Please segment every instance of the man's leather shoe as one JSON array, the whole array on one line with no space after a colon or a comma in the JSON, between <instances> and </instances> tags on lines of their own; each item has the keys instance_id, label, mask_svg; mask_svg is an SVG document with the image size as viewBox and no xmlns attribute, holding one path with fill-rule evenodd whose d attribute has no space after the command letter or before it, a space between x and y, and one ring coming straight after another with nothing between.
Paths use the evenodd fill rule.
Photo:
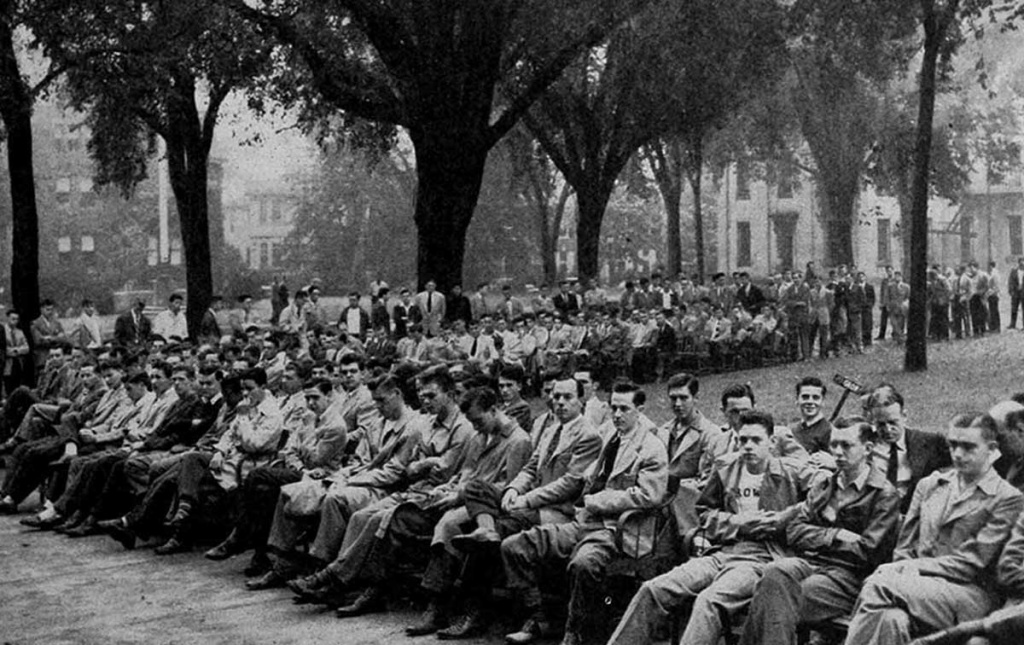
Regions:
<instances>
[{"instance_id":1,"label":"man's leather shoe","mask_svg":"<svg viewBox=\"0 0 1024 645\"><path fill-rule=\"evenodd\" d=\"M519 631L506 635L505 640L508 645L527 645L536 641L542 637L549 630L549 626L542 616L538 615L534 615L527 619L527 620Z\"/></svg>"},{"instance_id":2,"label":"man's leather shoe","mask_svg":"<svg viewBox=\"0 0 1024 645\"><path fill-rule=\"evenodd\" d=\"M426 609L417 623L406 628L405 633L409 636L420 636L433 633L446 626L442 612L436 602L431 602Z\"/></svg>"},{"instance_id":3,"label":"man's leather shoe","mask_svg":"<svg viewBox=\"0 0 1024 645\"><path fill-rule=\"evenodd\" d=\"M204 557L211 560L218 561L227 559L245 551L244 547L240 542L234 541L229 539L222 543L205 552Z\"/></svg>"},{"instance_id":4,"label":"man's leather shoe","mask_svg":"<svg viewBox=\"0 0 1024 645\"><path fill-rule=\"evenodd\" d=\"M80 538L99 534L101 531L97 524L96 518L92 516L89 516L79 525L67 530L64 534L71 538Z\"/></svg>"},{"instance_id":5,"label":"man's leather shoe","mask_svg":"<svg viewBox=\"0 0 1024 645\"><path fill-rule=\"evenodd\" d=\"M81 524L86 519L86 515L80 511L76 511L63 523L53 528L53 531L60 533L65 533Z\"/></svg>"},{"instance_id":6,"label":"man's leather shoe","mask_svg":"<svg viewBox=\"0 0 1024 645\"><path fill-rule=\"evenodd\" d=\"M4 501L0 501L0 515L12 515L18 513L18 506L16 503Z\"/></svg>"},{"instance_id":7,"label":"man's leather shoe","mask_svg":"<svg viewBox=\"0 0 1024 645\"><path fill-rule=\"evenodd\" d=\"M436 635L439 640L455 640L469 638L483 634L487 628L487 623L480 610L474 608L459 618L447 628L438 631Z\"/></svg>"},{"instance_id":8,"label":"man's leather shoe","mask_svg":"<svg viewBox=\"0 0 1024 645\"><path fill-rule=\"evenodd\" d=\"M176 537L172 537L161 545L154 550L155 555L168 555L186 552L190 551L190 546Z\"/></svg>"},{"instance_id":9,"label":"man's leather shoe","mask_svg":"<svg viewBox=\"0 0 1024 645\"><path fill-rule=\"evenodd\" d=\"M27 527L43 530L49 530L61 524L65 521L64 517L56 514L44 519L38 514L21 520L20 524Z\"/></svg>"},{"instance_id":10,"label":"man's leather shoe","mask_svg":"<svg viewBox=\"0 0 1024 645\"><path fill-rule=\"evenodd\" d=\"M114 520L106 520L98 523L98 527L109 535L122 545L127 550L134 550L137 540L137 535L121 518Z\"/></svg>"},{"instance_id":11,"label":"man's leather shoe","mask_svg":"<svg viewBox=\"0 0 1024 645\"><path fill-rule=\"evenodd\" d=\"M245 582L246 589L253 591L263 590L277 588L285 587L286 580L276 570L272 569L258 577L250 579Z\"/></svg>"},{"instance_id":12,"label":"man's leather shoe","mask_svg":"<svg viewBox=\"0 0 1024 645\"><path fill-rule=\"evenodd\" d=\"M309 575L293 579L286 583L287 587L291 590L298 596L303 597L311 595L330 586L331 582L331 575L325 568L321 570Z\"/></svg>"},{"instance_id":13,"label":"man's leather shoe","mask_svg":"<svg viewBox=\"0 0 1024 645\"><path fill-rule=\"evenodd\" d=\"M370 586L363 591L354 601L347 605L339 607L335 610L336 616L340 618L352 617L385 610L383 595L379 587L374 586Z\"/></svg>"},{"instance_id":14,"label":"man's leather shoe","mask_svg":"<svg viewBox=\"0 0 1024 645\"><path fill-rule=\"evenodd\" d=\"M273 567L273 564L268 556L264 552L256 551L253 555L248 565L244 570L244 575L248 578L255 578L263 575Z\"/></svg>"}]
</instances>

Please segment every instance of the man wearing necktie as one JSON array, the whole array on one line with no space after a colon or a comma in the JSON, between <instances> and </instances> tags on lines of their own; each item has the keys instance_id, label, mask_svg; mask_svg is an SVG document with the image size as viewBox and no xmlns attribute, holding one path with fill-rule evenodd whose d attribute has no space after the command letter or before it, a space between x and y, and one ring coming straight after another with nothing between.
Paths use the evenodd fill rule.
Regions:
<instances>
[{"instance_id":1,"label":"man wearing necktie","mask_svg":"<svg viewBox=\"0 0 1024 645\"><path fill-rule=\"evenodd\" d=\"M611 400L613 432L608 432L597 461L585 483L573 522L541 525L507 538L502 542L501 551L509 587L522 594L527 609L531 614L520 630L506 637L507 642L515 644L532 643L546 633L547 621L539 603L538 574L541 569L567 561L570 581L570 597L563 645L604 639L599 630L602 622L593 618L602 614L597 602L603 595L603 584L606 567L618 553L616 541L620 517L627 511L655 508L666 496L668 480L667 454L664 443L658 438L652 424L639 414L646 399L643 392L633 383L619 383L613 389Z\"/></svg>"},{"instance_id":2,"label":"man wearing necktie","mask_svg":"<svg viewBox=\"0 0 1024 645\"><path fill-rule=\"evenodd\" d=\"M875 464L885 472L887 478L901 494L901 512L905 513L909 508L915 486L924 477L951 464L949 452L944 438L936 433L907 428L903 397L892 385L882 384L874 389L865 400L864 407L865 417L877 428L879 436L875 449Z\"/></svg>"},{"instance_id":3,"label":"man wearing necktie","mask_svg":"<svg viewBox=\"0 0 1024 645\"><path fill-rule=\"evenodd\" d=\"M436 281L428 280L425 285L425 290L417 294L414 302L423 316L422 324L428 337L439 335L442 322L445 318L446 308L445 298L436 291Z\"/></svg>"}]
</instances>

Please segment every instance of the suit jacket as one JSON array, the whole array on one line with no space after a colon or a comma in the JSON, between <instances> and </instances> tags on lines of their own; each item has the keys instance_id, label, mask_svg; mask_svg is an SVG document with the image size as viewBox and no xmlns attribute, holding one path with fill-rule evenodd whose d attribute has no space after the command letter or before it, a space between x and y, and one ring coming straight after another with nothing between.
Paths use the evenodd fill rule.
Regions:
<instances>
[{"instance_id":1,"label":"suit jacket","mask_svg":"<svg viewBox=\"0 0 1024 645\"><path fill-rule=\"evenodd\" d=\"M760 313L760 310L765 300L764 295L758 287L752 284L748 283L736 291L736 301L748 312L752 314Z\"/></svg>"},{"instance_id":2,"label":"suit jacket","mask_svg":"<svg viewBox=\"0 0 1024 645\"><path fill-rule=\"evenodd\" d=\"M951 466L951 461L948 445L944 437L936 433L906 428L905 432L908 464L911 471L911 478L908 483L907 493L901 504L901 512L906 513L909 508L915 488L921 479L939 470Z\"/></svg>"},{"instance_id":3,"label":"suit jacket","mask_svg":"<svg viewBox=\"0 0 1024 645\"><path fill-rule=\"evenodd\" d=\"M865 575L890 558L899 530L900 515L899 508L900 500L899 493L879 469L870 468L863 486L853 498L833 508L829 503L838 492L837 473L830 477L818 479L799 508L795 519L786 527L787 544L813 561L839 566ZM858 542L852 544L835 540L836 535L843 528L861 536Z\"/></svg>"},{"instance_id":4,"label":"suit jacket","mask_svg":"<svg viewBox=\"0 0 1024 645\"><path fill-rule=\"evenodd\" d=\"M307 410L303 417L301 425L289 434L287 441L281 452L281 458L286 466L298 472L319 468L325 469L329 473L339 469L343 462L347 440L347 429L344 421L334 408L328 408L318 419L312 411Z\"/></svg>"},{"instance_id":5,"label":"suit jacket","mask_svg":"<svg viewBox=\"0 0 1024 645\"><path fill-rule=\"evenodd\" d=\"M681 437L677 444L668 456L669 482L669 491L673 493L681 480L696 479L700 473L699 468L702 454L709 440L721 432L720 428L711 422L700 412L696 412L697 420L694 424L678 429L677 434L681 433ZM658 436L668 449L671 444L671 438L677 423L674 419L661 426L658 430Z\"/></svg>"},{"instance_id":6,"label":"suit jacket","mask_svg":"<svg viewBox=\"0 0 1024 645\"><path fill-rule=\"evenodd\" d=\"M115 322L115 328L114 337L117 344L124 346L133 346L145 343L149 338L152 332L151 321L143 314L139 314L139 320L137 325L132 312L133 311L129 310L118 316Z\"/></svg>"},{"instance_id":7,"label":"suit jacket","mask_svg":"<svg viewBox=\"0 0 1024 645\"><path fill-rule=\"evenodd\" d=\"M628 435L620 438L620 445L605 486L599 491L592 490L609 450L609 443L618 434L613 428L605 434L600 455L592 465L584 488L586 505L577 513L576 520L584 524L602 524L607 528L618 528L620 516L629 511L649 509L659 506L665 499L668 481L668 468L666 448L654 431L653 424L640 420Z\"/></svg>"},{"instance_id":8,"label":"suit jacket","mask_svg":"<svg viewBox=\"0 0 1024 645\"><path fill-rule=\"evenodd\" d=\"M706 538L717 545L731 544L748 539L740 530L735 518L739 512L738 491L741 473L746 465L739 453L732 453L726 457L712 475L696 506ZM771 457L767 462L757 507L763 511L787 512L795 514L797 505L803 500L817 470L801 460L787 458ZM778 544L770 544L769 548L777 555L784 555ZM773 543L782 541L772 539Z\"/></svg>"},{"instance_id":9,"label":"suit jacket","mask_svg":"<svg viewBox=\"0 0 1024 645\"><path fill-rule=\"evenodd\" d=\"M603 444L599 432L581 415L562 428L562 435L554 453L547 458L554 435L560 424L557 420L542 430L539 440L526 464L508 486L520 494L528 509L539 509L541 523L554 523L570 521L574 515L573 503L583 488L587 471L598 457Z\"/></svg>"},{"instance_id":10,"label":"suit jacket","mask_svg":"<svg viewBox=\"0 0 1024 645\"><path fill-rule=\"evenodd\" d=\"M446 300L444 295L436 291L431 295L424 291L417 294L414 299L414 303L421 315L425 331L430 335L435 335L440 332L441 323L445 320L446 308ZM430 301L428 308L428 297Z\"/></svg>"},{"instance_id":11,"label":"suit jacket","mask_svg":"<svg viewBox=\"0 0 1024 645\"><path fill-rule=\"evenodd\" d=\"M218 344L223 334L214 312L208 309L201 319L198 338L200 343L206 343L216 345Z\"/></svg>"},{"instance_id":12,"label":"suit jacket","mask_svg":"<svg viewBox=\"0 0 1024 645\"><path fill-rule=\"evenodd\" d=\"M1001 588L1008 596L1019 599L1024 597L1024 512L1018 518L1011 532L1010 537L999 558L997 569L998 582Z\"/></svg>"},{"instance_id":13,"label":"suit jacket","mask_svg":"<svg viewBox=\"0 0 1024 645\"><path fill-rule=\"evenodd\" d=\"M876 291L871 283L865 282L864 287L865 301L863 311L868 312L876 305Z\"/></svg>"},{"instance_id":14,"label":"suit jacket","mask_svg":"<svg viewBox=\"0 0 1024 645\"><path fill-rule=\"evenodd\" d=\"M430 418L408 408L404 415L394 422L388 422L378 415L368 429L354 452L359 461L338 479L338 485L377 488L389 492L400 488L406 481L405 472L412 455L413 449L430 429Z\"/></svg>"},{"instance_id":15,"label":"suit jacket","mask_svg":"<svg viewBox=\"0 0 1024 645\"><path fill-rule=\"evenodd\" d=\"M559 292L552 299L555 309L566 314L580 311L580 306L579 297L574 293L565 293Z\"/></svg>"},{"instance_id":16,"label":"suit jacket","mask_svg":"<svg viewBox=\"0 0 1024 645\"><path fill-rule=\"evenodd\" d=\"M1024 281L1019 268L1015 267L1009 271L1008 278L1007 277L1008 292L1012 295L1018 295L1024 288Z\"/></svg>"},{"instance_id":17,"label":"suit jacket","mask_svg":"<svg viewBox=\"0 0 1024 645\"><path fill-rule=\"evenodd\" d=\"M817 322L821 325L829 325L831 322L831 313L834 307L834 296L833 292L822 286L817 289L810 289L808 292L808 307L809 319L810 323Z\"/></svg>"},{"instance_id":18,"label":"suit jacket","mask_svg":"<svg viewBox=\"0 0 1024 645\"><path fill-rule=\"evenodd\" d=\"M992 468L977 484L969 497L952 498L954 480L958 475L954 469L933 473L919 482L901 530L893 561L913 560L921 575L939 577L958 584L971 584L988 587L995 583L996 562L1024 505L1024 494L1007 484Z\"/></svg>"},{"instance_id":19,"label":"suit jacket","mask_svg":"<svg viewBox=\"0 0 1024 645\"><path fill-rule=\"evenodd\" d=\"M449 294L446 299L445 312L445 319L448 323L457 320L462 320L466 323L467 327L473 319L472 307L468 297L464 295L455 296L454 294Z\"/></svg>"}]
</instances>

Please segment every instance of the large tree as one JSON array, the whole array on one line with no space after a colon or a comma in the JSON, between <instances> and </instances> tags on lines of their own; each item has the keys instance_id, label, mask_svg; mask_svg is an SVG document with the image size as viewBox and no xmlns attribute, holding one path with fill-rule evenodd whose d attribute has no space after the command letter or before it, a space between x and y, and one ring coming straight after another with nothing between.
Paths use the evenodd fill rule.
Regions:
<instances>
[{"instance_id":1,"label":"large tree","mask_svg":"<svg viewBox=\"0 0 1024 645\"><path fill-rule=\"evenodd\" d=\"M827 260L832 264L852 264L854 260L852 228L856 201L860 191L869 152L876 137L876 124L883 106L881 100L888 83L904 71L916 47L914 5L904 0L877 0L873 2L850 2L846 0L797 0L790 9L790 56L793 73L786 84L792 108L813 160L811 172L820 185Z\"/></svg>"},{"instance_id":2,"label":"large tree","mask_svg":"<svg viewBox=\"0 0 1024 645\"><path fill-rule=\"evenodd\" d=\"M244 0L224 0L286 45L278 68L285 95L305 106L313 118L335 111L405 127L415 149L417 181L414 218L418 235L417 269L420 282L432 277L443 290L461 281L466 235L479 195L487 154L544 91L581 52L603 40L609 31L651 0L494 0L486 3L475 0L349 0L342 2L291 0L254 7Z\"/></svg>"},{"instance_id":3,"label":"large tree","mask_svg":"<svg viewBox=\"0 0 1024 645\"><path fill-rule=\"evenodd\" d=\"M32 23L32 31L52 60L78 62L66 75L71 107L87 112L91 135L89 150L97 165L97 184L117 184L127 193L145 177L159 137L165 144L169 178L179 219L186 265L187 315L190 335L197 336L200 322L211 301L213 288L207 188L210 150L221 105L230 92L251 82L264 67L271 51L247 21L215 3L196 0L162 3L125 3L106 0L36 0L62 19ZM113 45L118 54L82 60L82 51Z\"/></svg>"}]
</instances>

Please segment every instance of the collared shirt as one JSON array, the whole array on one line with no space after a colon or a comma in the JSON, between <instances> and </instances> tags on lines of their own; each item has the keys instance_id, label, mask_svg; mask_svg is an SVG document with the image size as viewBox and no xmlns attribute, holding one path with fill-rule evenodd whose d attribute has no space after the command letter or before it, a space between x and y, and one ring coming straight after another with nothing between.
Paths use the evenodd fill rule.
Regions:
<instances>
[{"instance_id":1,"label":"collared shirt","mask_svg":"<svg viewBox=\"0 0 1024 645\"><path fill-rule=\"evenodd\" d=\"M835 493L829 501L828 506L832 512L837 512L839 508L847 504L856 498L864 488L871 471L870 465L866 465L861 470L857 477L852 481L847 481L845 472L839 471L835 477Z\"/></svg>"},{"instance_id":2,"label":"collared shirt","mask_svg":"<svg viewBox=\"0 0 1024 645\"><path fill-rule=\"evenodd\" d=\"M153 333L158 335L168 340L174 336L183 340L188 338L188 333L186 317L183 312L179 310L176 314L169 309L159 312L154 321L153 328Z\"/></svg>"}]
</instances>

